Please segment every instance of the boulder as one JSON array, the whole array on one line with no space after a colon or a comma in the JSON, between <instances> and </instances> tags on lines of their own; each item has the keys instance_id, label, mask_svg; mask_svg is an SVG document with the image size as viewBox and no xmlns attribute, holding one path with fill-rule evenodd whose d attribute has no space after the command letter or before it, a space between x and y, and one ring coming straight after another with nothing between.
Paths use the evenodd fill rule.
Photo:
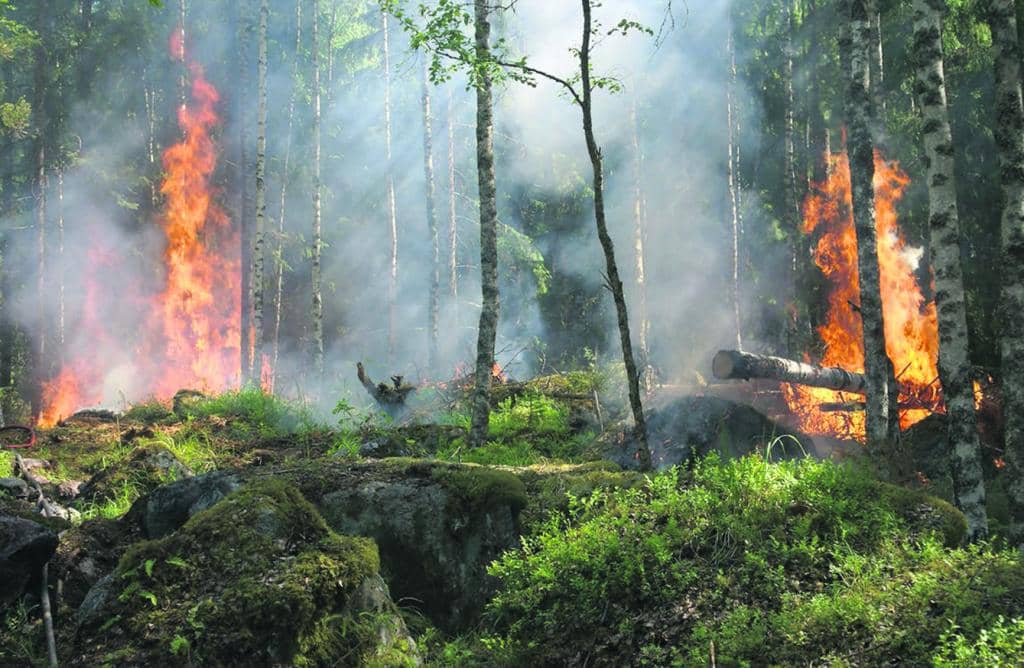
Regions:
<instances>
[{"instance_id":1,"label":"boulder","mask_svg":"<svg viewBox=\"0 0 1024 668\"><path fill-rule=\"evenodd\" d=\"M647 415L648 441L654 466L659 470L688 462L714 451L727 458L738 457L757 451L765 452L771 443L772 459L797 457L816 452L812 438L781 426L749 406L711 396L682 396L650 410ZM629 431L604 437L604 457L626 468L636 468L638 464L635 454L637 446Z\"/></svg>"},{"instance_id":2,"label":"boulder","mask_svg":"<svg viewBox=\"0 0 1024 668\"><path fill-rule=\"evenodd\" d=\"M36 581L44 564L50 560L57 548L58 536L54 530L40 522L24 517L3 513L0 517L0 594L0 604L5 605L21 596L29 585Z\"/></svg>"},{"instance_id":3,"label":"boulder","mask_svg":"<svg viewBox=\"0 0 1024 668\"><path fill-rule=\"evenodd\" d=\"M146 537L157 538L167 535L182 526L194 515L209 508L240 487L241 481L238 475L224 471L214 471L209 473L180 480L157 488L134 503L127 516L129 522L137 522Z\"/></svg>"},{"instance_id":4,"label":"boulder","mask_svg":"<svg viewBox=\"0 0 1024 668\"><path fill-rule=\"evenodd\" d=\"M5 494L17 498L27 498L30 493L30 489L27 483L23 480L19 478L8 477L0 478L0 494Z\"/></svg>"},{"instance_id":5,"label":"boulder","mask_svg":"<svg viewBox=\"0 0 1024 668\"><path fill-rule=\"evenodd\" d=\"M210 508L195 515L173 534L130 546L113 574L98 581L80 606L68 665L203 665L236 666L420 665L418 653L378 574L379 563L376 546L369 539L343 536L331 531L317 511L293 486L279 480L259 480L239 489Z\"/></svg>"},{"instance_id":6,"label":"boulder","mask_svg":"<svg viewBox=\"0 0 1024 668\"><path fill-rule=\"evenodd\" d=\"M304 491L316 502L330 527L340 533L373 538L380 550L383 573L396 597L420 608L439 628L454 631L466 628L476 621L496 582L486 574L487 564L519 541L519 513L527 503L524 485L513 473L474 466L403 460L356 464L319 478L316 490L312 480L306 479Z\"/></svg>"}]
</instances>

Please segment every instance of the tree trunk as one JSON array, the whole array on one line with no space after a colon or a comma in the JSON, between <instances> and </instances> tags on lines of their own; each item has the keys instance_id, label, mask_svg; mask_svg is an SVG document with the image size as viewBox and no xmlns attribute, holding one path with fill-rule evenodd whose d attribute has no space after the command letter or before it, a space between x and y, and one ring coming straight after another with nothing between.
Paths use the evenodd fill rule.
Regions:
<instances>
[{"instance_id":1,"label":"tree trunk","mask_svg":"<svg viewBox=\"0 0 1024 668\"><path fill-rule=\"evenodd\" d=\"M783 358L748 353L732 350L721 350L715 356L712 363L712 370L716 379L767 379L841 391L863 394L867 384L865 375L835 367L822 367Z\"/></svg>"},{"instance_id":2,"label":"tree trunk","mask_svg":"<svg viewBox=\"0 0 1024 668\"><path fill-rule=\"evenodd\" d=\"M241 250L240 349L240 360L239 377L243 385L251 381L252 355L252 239L254 212L254 204L251 198L250 177L254 170L250 170L251 151L250 142L252 127L250 116L251 98L250 46L253 29L251 11L251 3L255 0L238 0L238 20L239 24L237 49L239 85L237 89L236 109L238 110L239 152L237 175L239 204L238 208Z\"/></svg>"},{"instance_id":3,"label":"tree trunk","mask_svg":"<svg viewBox=\"0 0 1024 668\"><path fill-rule=\"evenodd\" d=\"M49 375L46 357L48 353L47 340L48 333L46 305L47 273L47 251L46 232L47 210L47 175L46 170L47 146L50 130L49 120L47 115L48 44L46 28L49 10L49 0L39 0L37 4L38 37L39 41L35 53L34 87L35 143L34 148L35 166L37 261L37 291L36 356L35 370L36 380L33 400L35 413L41 409L39 392L43 382Z\"/></svg>"},{"instance_id":4,"label":"tree trunk","mask_svg":"<svg viewBox=\"0 0 1024 668\"><path fill-rule=\"evenodd\" d=\"M63 368L65 361L65 281L66 280L64 255L65 247L64 210L64 167L62 163L62 158L58 158L56 169L57 185L57 215L56 219L58 240L57 257L58 304L57 323L57 350L59 367Z\"/></svg>"},{"instance_id":5,"label":"tree trunk","mask_svg":"<svg viewBox=\"0 0 1024 668\"><path fill-rule=\"evenodd\" d=\"M393 364L395 348L395 318L397 294L398 259L397 218L393 173L392 154L391 84L390 53L388 13L382 11L383 29L383 61L385 86L384 109L386 158L386 192L389 222L390 244L390 259L387 290L387 353L389 364Z\"/></svg>"},{"instance_id":6,"label":"tree trunk","mask_svg":"<svg viewBox=\"0 0 1024 668\"><path fill-rule=\"evenodd\" d=\"M783 220L789 236L787 266L787 282L782 315L786 324L785 339L785 347L790 354L794 354L798 347L797 341L798 337L796 318L791 315L796 313L795 301L797 297L799 242L802 236L802 226L796 169L795 142L795 125L794 121L795 101L793 75L793 60L794 56L793 37L795 26L793 0L786 0L785 11L786 15L783 74L785 95L784 134Z\"/></svg>"},{"instance_id":7,"label":"tree trunk","mask_svg":"<svg viewBox=\"0 0 1024 668\"><path fill-rule=\"evenodd\" d=\"M872 97L877 107L877 117L882 120L886 107L884 88L884 55L881 34L881 12L879 6L881 0L871 0L869 18L871 22L870 45L871 83Z\"/></svg>"},{"instance_id":8,"label":"tree trunk","mask_svg":"<svg viewBox=\"0 0 1024 668\"><path fill-rule=\"evenodd\" d=\"M294 129L294 115L296 99L296 90L301 50L302 24L302 0L296 0L295 6L296 26L295 45L291 78L291 90L288 107L288 124L282 169L276 248L274 253L275 261L275 286L273 346L271 367L272 371L270 386L271 392L276 385L280 346L280 335L283 289L285 224L286 202L291 152Z\"/></svg>"},{"instance_id":9,"label":"tree trunk","mask_svg":"<svg viewBox=\"0 0 1024 668\"><path fill-rule=\"evenodd\" d=\"M649 323L647 305L646 259L645 244L647 231L646 208L642 186L643 170L643 158L639 138L636 96L634 91L630 115L633 157L634 201L633 211L634 223L634 255L636 288L639 305L638 314L639 323L638 341L640 348L641 383L646 390L650 390L654 381L652 368L650 364L650 352L648 338Z\"/></svg>"},{"instance_id":10,"label":"tree trunk","mask_svg":"<svg viewBox=\"0 0 1024 668\"><path fill-rule=\"evenodd\" d=\"M847 99L848 139L852 188L853 213L857 243L861 317L867 382L866 435L869 450L882 457L889 467L898 467L898 423L895 406L896 396L892 365L886 353L884 333L876 233L874 185L874 151L871 130L873 121L870 90L869 37L871 21L867 8L868 0L844 0L849 9L844 21L849 21L850 55L849 85ZM894 469L889 472L898 478L900 472Z\"/></svg>"},{"instance_id":11,"label":"tree trunk","mask_svg":"<svg viewBox=\"0 0 1024 668\"><path fill-rule=\"evenodd\" d=\"M311 246L311 270L313 353L314 372L317 379L322 379L324 370L323 309L321 286L321 125L320 98L320 78L318 32L318 15L317 0L311 0L311 42L313 86L313 141L314 161L312 192L312 210L313 216Z\"/></svg>"},{"instance_id":12,"label":"tree trunk","mask_svg":"<svg viewBox=\"0 0 1024 668\"><path fill-rule=\"evenodd\" d=\"M457 243L456 175L455 146L455 111L453 89L449 86L448 93L447 126L448 154L448 225L448 275L449 283L448 287L453 326L457 331L459 314L458 303Z\"/></svg>"},{"instance_id":13,"label":"tree trunk","mask_svg":"<svg viewBox=\"0 0 1024 668\"><path fill-rule=\"evenodd\" d=\"M269 13L268 0L260 0L259 17L257 91L257 128L255 182L255 226L253 238L252 301L253 326L252 331L252 353L249 372L250 379L260 383L263 358L264 321L264 241L266 210L265 157L266 151L266 114L267 34Z\"/></svg>"},{"instance_id":14,"label":"tree trunk","mask_svg":"<svg viewBox=\"0 0 1024 668\"><path fill-rule=\"evenodd\" d=\"M186 33L185 29L186 9L186 0L179 0L178 5L178 24L177 28L178 32L178 52L176 55L180 69L179 73L178 90L179 108L185 108L187 102L186 97L187 91L186 87L187 69L187 64L185 58L185 43Z\"/></svg>"},{"instance_id":15,"label":"tree trunk","mask_svg":"<svg viewBox=\"0 0 1024 668\"><path fill-rule=\"evenodd\" d=\"M424 129L424 175L425 179L427 224L431 250L431 273L428 300L428 368L433 372L438 372L439 312L440 274L440 247L437 216L435 180L434 174L431 102L427 60L424 56L422 71L422 105Z\"/></svg>"},{"instance_id":16,"label":"tree trunk","mask_svg":"<svg viewBox=\"0 0 1024 668\"><path fill-rule=\"evenodd\" d=\"M635 436L639 445L637 456L641 470L650 470L652 462L647 440L646 423L641 400L637 367L632 348L627 306L614 252L614 246L606 225L603 192L603 178L602 155L595 138L592 119L592 91L590 61L590 51L592 31L591 0L581 0L584 20L582 42L579 53L582 93L581 108L583 116L583 126L587 148L593 171L594 210L598 236L605 256L607 284L612 293L616 308L620 339L627 378L630 403L635 423Z\"/></svg>"},{"instance_id":17,"label":"tree trunk","mask_svg":"<svg viewBox=\"0 0 1024 668\"><path fill-rule=\"evenodd\" d=\"M947 108L941 36L941 13L945 5L944 0L913 0L914 34L913 41L917 71L914 89L924 120L923 134L929 199L930 253L934 275L940 346L938 364L948 421L948 446L953 455L954 497L967 520L970 538L976 540L985 538L988 532L978 433L969 357L965 297L960 256L960 229L954 175L954 149Z\"/></svg>"},{"instance_id":18,"label":"tree trunk","mask_svg":"<svg viewBox=\"0 0 1024 668\"><path fill-rule=\"evenodd\" d=\"M468 439L468 447L479 447L485 443L488 435L490 403L489 398L493 375L494 353L499 311L496 190L494 166L492 80L485 68L481 68L475 79L477 104L476 125L477 161L480 219L480 250L482 302L478 331L477 351L471 427ZM474 0L475 36L475 57L477 64L490 61L490 29L488 0Z\"/></svg>"},{"instance_id":19,"label":"tree trunk","mask_svg":"<svg viewBox=\"0 0 1024 668\"><path fill-rule=\"evenodd\" d=\"M1003 401L1005 421L1005 458L1007 465L1007 485L1011 508L1010 541L1019 546L1024 546L1024 320L1021 316L1024 311L1024 105L1021 85L1021 54L1013 0L989 0L988 7L995 59L996 101L995 136L999 160L1003 201L1001 228L1001 260L999 270L1002 278L1000 311L1001 327L1000 347Z\"/></svg>"},{"instance_id":20,"label":"tree trunk","mask_svg":"<svg viewBox=\"0 0 1024 668\"><path fill-rule=\"evenodd\" d=\"M733 30L730 24L727 47L730 61L726 95L726 105L728 129L727 172L730 210L731 214L732 256L730 291L733 313L733 323L737 348L742 348L741 294L740 279L740 232L738 190L736 167L736 141L734 119L734 94L736 74Z\"/></svg>"}]
</instances>

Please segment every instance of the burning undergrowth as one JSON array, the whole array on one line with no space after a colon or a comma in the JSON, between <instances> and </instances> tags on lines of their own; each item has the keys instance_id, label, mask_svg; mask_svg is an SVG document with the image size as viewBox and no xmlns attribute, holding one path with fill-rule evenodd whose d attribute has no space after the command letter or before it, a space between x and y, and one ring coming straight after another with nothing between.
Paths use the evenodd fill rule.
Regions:
<instances>
[{"instance_id":1,"label":"burning undergrowth","mask_svg":"<svg viewBox=\"0 0 1024 668\"><path fill-rule=\"evenodd\" d=\"M220 120L217 112L220 96L199 65L191 62L191 100L177 111L182 138L163 152L164 177L159 192L165 197L158 222L163 234L162 262L152 270L164 277L150 293L138 286L117 286L126 307L135 309L133 332L109 332L100 316L100 295L107 293L101 281L117 274L119 258L99 245L88 249L79 327L89 344L66 362L55 377L44 383L38 425L48 427L82 407L99 404L107 399L106 378L114 362L99 351L119 350L128 354L122 376L131 379L131 386L167 399L182 386L217 391L236 385L240 363L240 254L239 233L217 201L219 193L212 183L220 154L214 136ZM181 58L184 52L172 44L171 52Z\"/></svg>"}]
</instances>

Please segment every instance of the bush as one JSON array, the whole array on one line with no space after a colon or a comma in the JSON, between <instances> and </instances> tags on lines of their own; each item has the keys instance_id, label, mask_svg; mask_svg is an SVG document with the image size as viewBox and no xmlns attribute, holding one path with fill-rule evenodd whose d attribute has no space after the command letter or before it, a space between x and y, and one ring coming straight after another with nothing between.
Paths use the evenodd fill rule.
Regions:
<instances>
[{"instance_id":1,"label":"bush","mask_svg":"<svg viewBox=\"0 0 1024 668\"><path fill-rule=\"evenodd\" d=\"M1020 665L1024 652L1024 619L1017 619L1007 622L1000 616L991 628L983 629L973 641L966 639L955 627L942 637L942 645L932 661L937 668L950 668L962 666L983 666Z\"/></svg>"},{"instance_id":2,"label":"bush","mask_svg":"<svg viewBox=\"0 0 1024 668\"><path fill-rule=\"evenodd\" d=\"M588 661L599 664L698 665L706 663L712 641L721 665L761 664L766 658L788 665L818 664L824 661L877 664L898 661L910 664L929 663L951 618L972 634L994 623L998 614L1016 609L1024 602L1024 570L1015 554L983 548L952 549L945 544L960 535L948 529L963 519L942 501L882 484L860 469L813 461L770 464L755 456L726 463L709 456L686 478L678 469L657 475L641 488L596 493L571 502L569 516L555 514L517 551L508 553L489 569L502 585L487 610L504 648L511 648L524 665Z\"/></svg>"},{"instance_id":3,"label":"bush","mask_svg":"<svg viewBox=\"0 0 1024 668\"><path fill-rule=\"evenodd\" d=\"M258 388L245 388L240 390L226 392L213 397L206 397L187 404L182 408L187 417L208 417L217 416L228 420L241 437L271 437L290 434L314 427L314 421L308 408L303 405L287 401L265 392Z\"/></svg>"}]
</instances>

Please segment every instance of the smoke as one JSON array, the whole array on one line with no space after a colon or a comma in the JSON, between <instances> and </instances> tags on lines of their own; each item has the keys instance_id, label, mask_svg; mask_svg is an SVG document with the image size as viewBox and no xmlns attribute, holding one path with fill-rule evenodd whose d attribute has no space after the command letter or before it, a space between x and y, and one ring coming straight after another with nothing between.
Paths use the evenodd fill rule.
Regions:
<instances>
[{"instance_id":1,"label":"smoke","mask_svg":"<svg viewBox=\"0 0 1024 668\"><path fill-rule=\"evenodd\" d=\"M361 359L374 378L400 373L411 380L446 379L474 359L479 298L475 146L475 97L459 76L444 86L430 86L437 223L440 240L440 353L437 368L428 368L428 300L433 263L425 200L421 55L409 52L408 39L391 20L391 161L386 160L381 18L375 3L362 0L322 3L318 33L334 47L330 58L322 57L323 298L327 369L322 387L312 372L309 259L312 171L308 2L303 2L303 50L295 54L295 2L271 1L268 74L266 352L271 353L277 269L284 266L277 391L332 400L344 394L361 398L353 367ZM728 3L723 0L674 7L674 27L663 31L664 3L629 0L594 9L602 28L595 42L594 72L620 82L622 91L598 90L594 99L597 139L603 149L608 220L637 335L640 297L635 286L636 139L641 151L640 186L646 217L645 259L652 362L668 380L703 373L713 350L732 339L728 283L731 267L727 174ZM91 92L72 103L64 134L82 147L79 160L66 166L63 182L63 253L56 247L56 185L50 177L44 298L41 304L35 280L38 240L31 207L4 225L9 231L8 270L24 279L9 287L11 312L27 331L35 332L42 310L50 332L42 376L51 378L75 363L100 371L83 379L95 385L96 403L107 405L143 398L155 390L138 382L148 301L167 280L162 255L166 240L160 228L160 154L180 136L175 117L180 69L168 53L167 40L177 21L175 1L160 12L125 1L97 5L97 25L117 35L119 21L137 33L97 56ZM578 109L557 85L540 78L533 87L507 81L496 90L497 181L502 232L502 311L497 360L517 377L566 366L589 348L605 359L616 359L620 351L610 296L603 287L604 259L595 235L589 187L591 176ZM234 3L190 3L185 35L190 59L200 63L221 96L215 196L234 222L238 220L239 101L255 105L255 90L246 90L237 69L238 38ZM496 20L496 32L534 67L571 80L579 70L571 49L579 44L582 17L577 3L521 0ZM385 186L389 169L395 185L398 235L398 271L393 352L388 350L389 225ZM759 146L760 110L741 76L735 95L742 122L741 150L753 153ZM449 142L454 152L457 298L449 296ZM745 225L752 230L764 225L754 193L745 192ZM639 32L607 34L623 18L651 27L659 38ZM64 345L56 341L63 282ZM241 42L255 64L255 33ZM283 237L276 233L285 181ZM296 102L289 135L289 100ZM516 232L534 239L532 250Z\"/></svg>"}]
</instances>

